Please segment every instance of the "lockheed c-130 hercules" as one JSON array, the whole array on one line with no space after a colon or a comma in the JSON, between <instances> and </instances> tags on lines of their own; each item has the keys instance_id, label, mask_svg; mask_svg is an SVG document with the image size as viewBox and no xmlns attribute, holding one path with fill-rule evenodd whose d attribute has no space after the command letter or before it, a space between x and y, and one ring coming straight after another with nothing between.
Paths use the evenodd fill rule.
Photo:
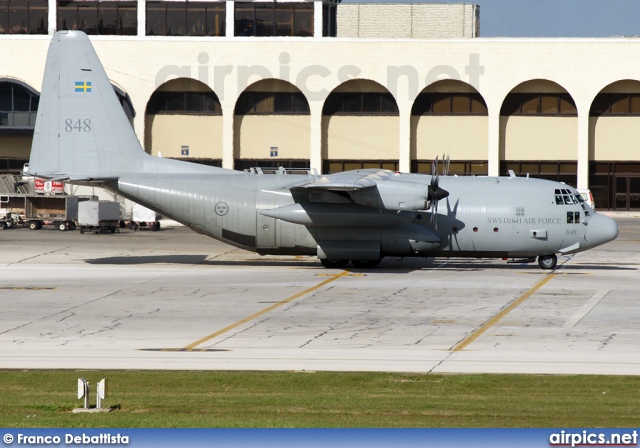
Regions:
<instances>
[{"instance_id":1,"label":"lockheed c-130 hercules","mask_svg":"<svg viewBox=\"0 0 640 448\"><path fill-rule=\"evenodd\" d=\"M55 34L48 52L31 155L29 172L34 176L78 184L103 186L181 223L196 231L237 247L263 254L316 255L325 267L340 268L350 263L359 268L374 268L383 257L472 257L519 258L525 261L537 260L543 269L554 269L558 254L574 254L614 240L619 232L615 220L592 211L575 189L562 183L523 177L462 177L399 173L383 170L359 170L327 175L291 175L282 170L277 174L264 174L258 169L242 172L152 156L143 150L118 100L110 82L87 36L79 31L62 31Z\"/></svg>"}]
</instances>

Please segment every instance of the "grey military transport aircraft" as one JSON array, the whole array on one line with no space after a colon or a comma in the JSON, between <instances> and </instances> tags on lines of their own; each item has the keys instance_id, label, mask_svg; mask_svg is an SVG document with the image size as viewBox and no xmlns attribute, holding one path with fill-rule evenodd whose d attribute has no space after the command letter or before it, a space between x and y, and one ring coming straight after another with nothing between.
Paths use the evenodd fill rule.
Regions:
<instances>
[{"instance_id":1,"label":"grey military transport aircraft","mask_svg":"<svg viewBox=\"0 0 640 448\"><path fill-rule=\"evenodd\" d=\"M55 33L48 52L31 155L29 173L38 177L78 184L102 186L184 224L195 231L240 248L263 254L296 255L315 255L327 268L341 268L350 263L359 268L374 268L383 257L491 257L533 262L537 258L541 269L554 269L558 254L574 254L614 240L619 235L616 221L591 210L575 189L562 183L520 177L467 177L409 174L373 169L349 171L330 175L292 175L281 169L278 174L264 174L258 168L243 172L151 156L143 150L119 102L108 78L87 36L79 31L63 31Z\"/></svg>"}]
</instances>

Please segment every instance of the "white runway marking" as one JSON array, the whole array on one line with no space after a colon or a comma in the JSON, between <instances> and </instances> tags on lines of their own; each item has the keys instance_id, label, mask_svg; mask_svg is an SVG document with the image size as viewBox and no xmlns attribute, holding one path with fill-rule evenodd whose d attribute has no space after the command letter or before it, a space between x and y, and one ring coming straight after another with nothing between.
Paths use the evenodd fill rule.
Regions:
<instances>
[{"instance_id":1,"label":"white runway marking","mask_svg":"<svg viewBox=\"0 0 640 448\"><path fill-rule=\"evenodd\" d=\"M597 306L600 302L611 290L600 290L595 293L591 299L587 302L568 320L563 324L563 328L573 328Z\"/></svg>"}]
</instances>

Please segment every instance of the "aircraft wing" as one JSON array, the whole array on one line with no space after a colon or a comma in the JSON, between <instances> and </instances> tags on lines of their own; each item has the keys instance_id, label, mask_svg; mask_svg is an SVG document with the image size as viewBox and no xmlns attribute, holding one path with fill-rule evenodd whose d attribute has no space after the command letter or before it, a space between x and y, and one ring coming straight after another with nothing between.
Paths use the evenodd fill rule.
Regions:
<instances>
[{"instance_id":1,"label":"aircraft wing","mask_svg":"<svg viewBox=\"0 0 640 448\"><path fill-rule=\"evenodd\" d=\"M397 211L423 211L430 208L430 201L438 201L448 196L448 192L438 186L437 176L424 176L404 175L387 170L373 169L367 169L342 172L319 177L290 187L295 202L343 202L347 201L374 208ZM433 213L437 213L433 207Z\"/></svg>"},{"instance_id":2,"label":"aircraft wing","mask_svg":"<svg viewBox=\"0 0 640 448\"><path fill-rule=\"evenodd\" d=\"M293 187L290 189L303 190L345 191L353 191L376 187L376 181L386 175L386 171L376 170L358 170L356 171L349 171L333 174L323 176L306 183Z\"/></svg>"}]
</instances>

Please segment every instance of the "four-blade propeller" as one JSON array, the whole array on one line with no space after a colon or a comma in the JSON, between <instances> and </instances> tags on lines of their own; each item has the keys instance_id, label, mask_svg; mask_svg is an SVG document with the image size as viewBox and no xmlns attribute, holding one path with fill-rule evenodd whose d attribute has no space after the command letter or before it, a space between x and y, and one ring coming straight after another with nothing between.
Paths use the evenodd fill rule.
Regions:
<instances>
[{"instance_id":1,"label":"four-blade propeller","mask_svg":"<svg viewBox=\"0 0 640 448\"><path fill-rule=\"evenodd\" d=\"M431 223L435 223L435 227L437 231L437 209L439 200L443 199L449 196L449 192L439 187L438 158L437 156L431 167L431 182L428 188L428 200L430 201L431 215ZM443 175L448 175L450 159L443 156Z\"/></svg>"}]
</instances>

